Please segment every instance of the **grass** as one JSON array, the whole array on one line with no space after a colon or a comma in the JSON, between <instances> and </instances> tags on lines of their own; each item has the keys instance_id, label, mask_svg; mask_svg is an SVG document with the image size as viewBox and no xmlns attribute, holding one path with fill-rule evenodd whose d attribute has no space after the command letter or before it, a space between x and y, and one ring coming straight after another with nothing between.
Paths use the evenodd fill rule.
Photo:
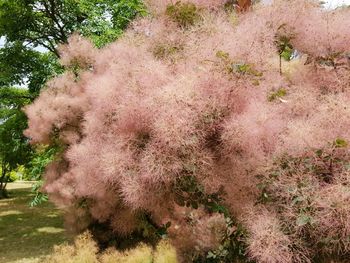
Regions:
<instances>
[{"instance_id":1,"label":"grass","mask_svg":"<svg viewBox=\"0 0 350 263\"><path fill-rule=\"evenodd\" d=\"M9 262L26 263L38 262L41 257L53 252L53 246L73 239L64 231L62 214L49 202L43 204L36 207L30 207L29 204L33 197L31 190L32 183L28 182L17 182L8 184L9 199L0 199L0 262L5 263Z\"/></svg>"}]
</instances>

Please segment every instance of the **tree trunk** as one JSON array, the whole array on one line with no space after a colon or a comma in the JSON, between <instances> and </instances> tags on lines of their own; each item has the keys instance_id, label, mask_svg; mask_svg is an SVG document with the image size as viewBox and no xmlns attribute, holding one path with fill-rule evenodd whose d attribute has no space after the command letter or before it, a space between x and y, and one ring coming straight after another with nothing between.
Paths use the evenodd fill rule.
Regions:
<instances>
[{"instance_id":1,"label":"tree trunk","mask_svg":"<svg viewBox=\"0 0 350 263\"><path fill-rule=\"evenodd\" d=\"M0 180L0 199L5 198L9 197L8 196L6 188L8 178L7 177L7 171L6 166L3 161L2 164L2 168Z\"/></svg>"},{"instance_id":2,"label":"tree trunk","mask_svg":"<svg viewBox=\"0 0 350 263\"><path fill-rule=\"evenodd\" d=\"M244 12L248 11L252 4L252 0L238 0L237 3L238 8L237 9L238 12Z\"/></svg>"}]
</instances>

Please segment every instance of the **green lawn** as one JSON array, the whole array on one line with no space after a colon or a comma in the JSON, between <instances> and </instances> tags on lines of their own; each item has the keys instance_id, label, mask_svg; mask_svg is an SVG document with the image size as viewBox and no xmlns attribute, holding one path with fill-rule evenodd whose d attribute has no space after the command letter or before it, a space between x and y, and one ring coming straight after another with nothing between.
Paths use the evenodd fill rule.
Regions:
<instances>
[{"instance_id":1,"label":"green lawn","mask_svg":"<svg viewBox=\"0 0 350 263\"><path fill-rule=\"evenodd\" d=\"M52 252L53 246L72 239L65 231L63 227L63 221L62 214L50 203L45 203L36 207L29 207L29 203L34 195L31 192L31 183L27 182L15 182L8 185L9 194L10 198L6 199L0 199L0 263L13 262L18 262L28 263L37 262L39 258Z\"/></svg>"}]
</instances>

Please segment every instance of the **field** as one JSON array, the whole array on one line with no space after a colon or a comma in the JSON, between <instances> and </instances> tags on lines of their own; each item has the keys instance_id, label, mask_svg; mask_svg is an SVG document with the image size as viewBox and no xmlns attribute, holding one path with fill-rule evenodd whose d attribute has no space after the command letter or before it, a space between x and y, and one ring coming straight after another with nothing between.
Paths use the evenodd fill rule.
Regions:
<instances>
[{"instance_id":1,"label":"field","mask_svg":"<svg viewBox=\"0 0 350 263\"><path fill-rule=\"evenodd\" d=\"M30 207L29 204L33 196L31 189L32 184L29 182L15 182L8 185L10 199L0 199L0 262L4 263L11 262L16 262L31 263L38 262L40 258L50 253L55 245L61 244L66 241L70 241L72 237L69 236L64 229L62 214L49 202L42 204L37 207Z\"/></svg>"}]
</instances>

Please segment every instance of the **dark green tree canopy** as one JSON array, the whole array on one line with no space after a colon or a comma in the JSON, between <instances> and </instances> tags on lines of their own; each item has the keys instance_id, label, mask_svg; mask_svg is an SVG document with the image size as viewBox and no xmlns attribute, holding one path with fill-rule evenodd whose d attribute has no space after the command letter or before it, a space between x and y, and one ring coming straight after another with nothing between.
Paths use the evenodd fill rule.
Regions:
<instances>
[{"instance_id":1,"label":"dark green tree canopy","mask_svg":"<svg viewBox=\"0 0 350 263\"><path fill-rule=\"evenodd\" d=\"M0 49L0 87L22 86L26 86L31 93L38 93L40 89L51 76L62 71L62 69L57 62L56 56L50 52L43 53L29 48L18 41L11 43L7 43L4 48Z\"/></svg>"},{"instance_id":2,"label":"dark green tree canopy","mask_svg":"<svg viewBox=\"0 0 350 263\"><path fill-rule=\"evenodd\" d=\"M26 115L22 112L21 107L29 103L32 99L32 98L28 91L24 89L12 88L2 88L0 91L0 160L1 164L0 185L0 198L7 195L5 189L8 178L8 172L16 168L20 165L24 165L28 163L31 158L33 152L28 142L28 139L23 136L23 131L27 126L27 120Z\"/></svg>"},{"instance_id":3,"label":"dark green tree canopy","mask_svg":"<svg viewBox=\"0 0 350 263\"><path fill-rule=\"evenodd\" d=\"M0 0L0 36L5 36L7 42L13 42L20 41L28 45L44 47L57 55L57 44L66 42L70 34L75 31L92 38L97 46L101 46L119 36L131 20L139 13L144 13L143 5L140 0L121 0L117 1L111 0Z\"/></svg>"},{"instance_id":4,"label":"dark green tree canopy","mask_svg":"<svg viewBox=\"0 0 350 263\"><path fill-rule=\"evenodd\" d=\"M29 103L32 98L27 90L15 88L4 88L0 90L0 152L1 160L7 163L9 169L15 169L18 165L25 164L30 157L31 150L26 138L22 134L23 129L27 128L26 115L22 112L21 107Z\"/></svg>"}]
</instances>

